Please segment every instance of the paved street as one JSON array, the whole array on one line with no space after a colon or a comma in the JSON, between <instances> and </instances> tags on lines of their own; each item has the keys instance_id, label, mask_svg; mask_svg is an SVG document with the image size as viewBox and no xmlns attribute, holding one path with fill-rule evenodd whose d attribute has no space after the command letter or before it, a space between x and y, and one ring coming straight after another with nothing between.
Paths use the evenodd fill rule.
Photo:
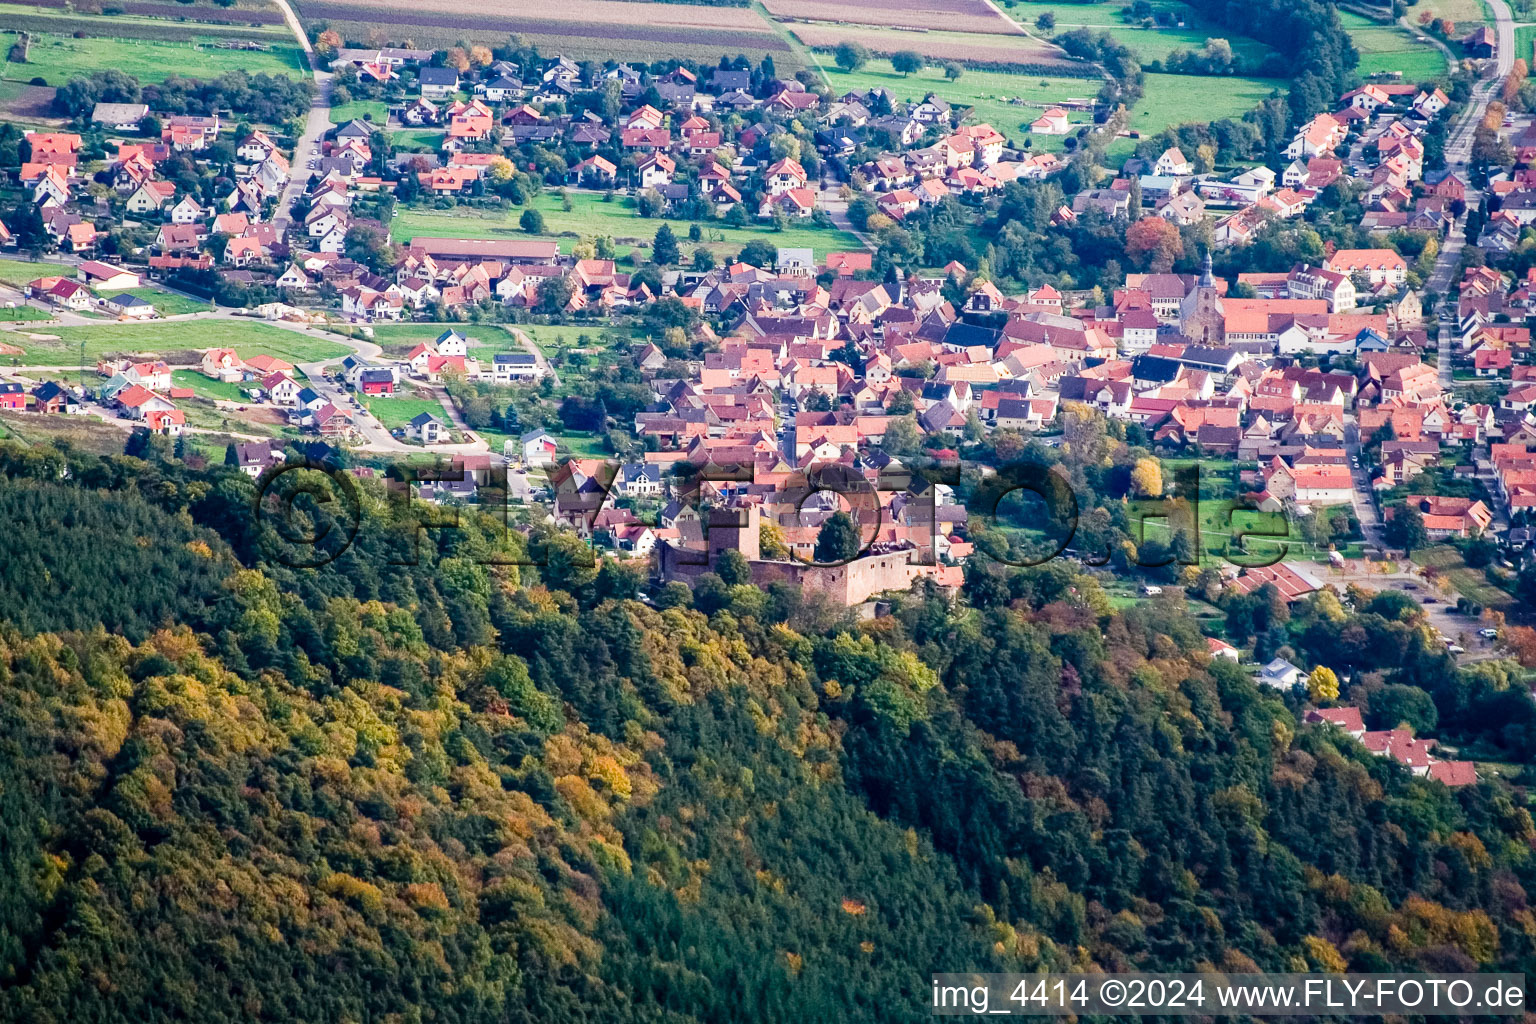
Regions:
<instances>
[{"instance_id":1,"label":"paved street","mask_svg":"<svg viewBox=\"0 0 1536 1024\"><path fill-rule=\"evenodd\" d=\"M319 145L321 138L330 127L331 94L334 84L334 74L320 66L319 59L293 10L287 0L275 0L296 40L310 61L316 91L311 109L307 116L303 133L296 142L290 178L281 195L273 221L276 227L285 231L291 220L291 210L294 203L303 195L309 179L309 170L319 155Z\"/></svg>"}]
</instances>

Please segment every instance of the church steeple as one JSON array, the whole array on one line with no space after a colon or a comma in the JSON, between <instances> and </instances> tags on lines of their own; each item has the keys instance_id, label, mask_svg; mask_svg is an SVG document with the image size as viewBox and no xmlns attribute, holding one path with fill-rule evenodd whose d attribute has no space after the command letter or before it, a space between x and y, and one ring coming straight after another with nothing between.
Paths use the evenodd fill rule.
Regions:
<instances>
[{"instance_id":1,"label":"church steeple","mask_svg":"<svg viewBox=\"0 0 1536 1024\"><path fill-rule=\"evenodd\" d=\"M1203 256L1201 268L1201 275L1198 283L1200 287L1205 288L1214 287L1214 279L1211 255L1207 248Z\"/></svg>"}]
</instances>

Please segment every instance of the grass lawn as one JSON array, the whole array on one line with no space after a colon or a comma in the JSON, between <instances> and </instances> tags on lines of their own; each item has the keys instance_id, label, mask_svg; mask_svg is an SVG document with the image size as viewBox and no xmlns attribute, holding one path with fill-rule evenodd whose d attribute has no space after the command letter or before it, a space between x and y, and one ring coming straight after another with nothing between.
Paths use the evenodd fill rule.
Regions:
<instances>
[{"instance_id":1,"label":"grass lawn","mask_svg":"<svg viewBox=\"0 0 1536 1024\"><path fill-rule=\"evenodd\" d=\"M333 105L330 109L330 119L333 124L343 124L354 119L369 120L365 115L371 115L371 121L380 126L386 123L388 115L388 108L386 102L379 100L354 100L347 103Z\"/></svg>"},{"instance_id":2,"label":"grass lawn","mask_svg":"<svg viewBox=\"0 0 1536 1024\"><path fill-rule=\"evenodd\" d=\"M26 321L46 320L51 318L51 314L35 307L18 305L10 308L0 308L0 322L12 323Z\"/></svg>"},{"instance_id":3,"label":"grass lawn","mask_svg":"<svg viewBox=\"0 0 1536 1024\"><path fill-rule=\"evenodd\" d=\"M390 142L396 150L411 152L435 152L440 149L446 133L442 129L430 128L417 128L389 131Z\"/></svg>"},{"instance_id":4,"label":"grass lawn","mask_svg":"<svg viewBox=\"0 0 1536 1024\"><path fill-rule=\"evenodd\" d=\"M1386 71L1401 71L1404 82L1414 82L1443 77L1447 71L1445 55L1431 42L1417 42L1414 36L1399 26L1378 23L1352 12L1339 10L1340 20L1360 54L1358 73L1363 76Z\"/></svg>"},{"instance_id":5,"label":"grass lawn","mask_svg":"<svg viewBox=\"0 0 1536 1024\"><path fill-rule=\"evenodd\" d=\"M366 408L388 429L401 428L418 415L424 412L432 414L447 428L452 429L452 425L440 402L435 399L427 399L407 397L394 397L386 398L376 397L365 401Z\"/></svg>"},{"instance_id":6,"label":"grass lawn","mask_svg":"<svg viewBox=\"0 0 1536 1024\"><path fill-rule=\"evenodd\" d=\"M159 82L172 75L212 79L228 71L243 70L253 74L262 72L298 76L308 68L298 47L276 38L264 52L214 48L213 43L219 38L216 33L183 41L95 37L82 38L46 33L34 34L27 64L5 63L4 78L25 83L38 76L54 87L65 85L70 78L100 70L117 69L139 78L143 82ZM16 37L10 33L0 34L0 46L8 50Z\"/></svg>"},{"instance_id":7,"label":"grass lawn","mask_svg":"<svg viewBox=\"0 0 1536 1024\"><path fill-rule=\"evenodd\" d=\"M86 343L85 354L88 360L116 352L151 353L178 352L216 347L233 347L242 358L268 353L295 363L345 357L351 350L340 344L320 337L308 336L261 323L235 320L200 320L182 322L63 327L47 330L48 339L33 340L22 334L14 334L7 340L24 348L29 357L40 358L62 357L68 360L78 357L82 340Z\"/></svg>"},{"instance_id":8,"label":"grass lawn","mask_svg":"<svg viewBox=\"0 0 1536 1024\"><path fill-rule=\"evenodd\" d=\"M242 388L256 387L255 382L242 384L230 382L215 381L205 376L201 372L190 370L177 370L172 372L173 383L177 387L191 388L199 398L247 403L251 400L242 392Z\"/></svg>"},{"instance_id":9,"label":"grass lawn","mask_svg":"<svg viewBox=\"0 0 1536 1024\"><path fill-rule=\"evenodd\" d=\"M157 312L162 316L172 316L211 310L213 305L205 301L152 287L141 287L132 289L98 293L104 298L125 293L134 295L154 304Z\"/></svg>"},{"instance_id":10,"label":"grass lawn","mask_svg":"<svg viewBox=\"0 0 1536 1024\"><path fill-rule=\"evenodd\" d=\"M976 108L972 121L989 123L1012 141L1020 142L1029 134L1023 127L1037 118L1043 109L1061 100L1072 98L1092 99L1100 85L1094 78L1048 77L966 69L959 80L951 81L945 78L941 67L928 67L906 77L895 71L887 59L871 59L865 67L856 72L847 72L832 66L824 67L835 96L856 89L886 88L905 99L919 101L930 92L955 105ZM1032 139L1036 145L1060 146L1060 137L1037 136ZM1081 120L1091 121L1091 115L1082 113Z\"/></svg>"},{"instance_id":11,"label":"grass lawn","mask_svg":"<svg viewBox=\"0 0 1536 1024\"><path fill-rule=\"evenodd\" d=\"M599 194L571 192L573 209L566 213L557 194L547 192L533 199L532 206L543 214L547 238L558 238L565 253L582 237L611 236L622 247L643 247L646 252L664 218L644 219L636 214L633 200L617 195L609 203ZM718 221L703 224L704 240L696 243L688 240L689 221L671 218L665 219L679 239L684 259L700 244L719 255L733 256L750 241L761 239L776 247L811 247L819 260L831 251L864 249L854 236L836 229L794 225L779 233L766 224L734 229ZM505 211L462 207L446 210L399 207L392 226L394 238L402 243L418 235L475 238L529 237L518 227L523 207L512 207Z\"/></svg>"}]
</instances>

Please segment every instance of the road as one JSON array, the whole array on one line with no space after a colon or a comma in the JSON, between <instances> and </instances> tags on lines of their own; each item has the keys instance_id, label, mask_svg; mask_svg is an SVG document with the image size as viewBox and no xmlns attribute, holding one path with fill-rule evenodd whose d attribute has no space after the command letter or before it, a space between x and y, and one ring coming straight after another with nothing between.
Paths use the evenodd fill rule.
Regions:
<instances>
[{"instance_id":1,"label":"road","mask_svg":"<svg viewBox=\"0 0 1536 1024\"><path fill-rule=\"evenodd\" d=\"M1466 180L1476 130L1502 82L1512 69L1515 56L1514 16L1505 0L1488 0L1494 14L1497 45L1493 76L1480 80L1473 88L1471 98L1448 134L1444 151L1446 168ZM1465 215L1452 226L1427 283L1428 288L1449 304L1454 316L1454 276L1465 241ZM1455 330L1442 322L1437 345L1437 361L1440 385L1448 391L1452 385L1455 344ZM1481 193L1468 183L1467 208L1476 207L1481 201Z\"/></svg>"},{"instance_id":2,"label":"road","mask_svg":"<svg viewBox=\"0 0 1536 1024\"><path fill-rule=\"evenodd\" d=\"M291 220L292 206L304 192L309 178L309 170L319 155L320 140L330 128L331 97L334 84L334 74L322 67L303 27L287 0L274 0L282 12L285 21L310 63L316 88L311 108L307 116L303 133L296 141L291 167L291 176L281 195L273 220L274 226L286 232Z\"/></svg>"}]
</instances>

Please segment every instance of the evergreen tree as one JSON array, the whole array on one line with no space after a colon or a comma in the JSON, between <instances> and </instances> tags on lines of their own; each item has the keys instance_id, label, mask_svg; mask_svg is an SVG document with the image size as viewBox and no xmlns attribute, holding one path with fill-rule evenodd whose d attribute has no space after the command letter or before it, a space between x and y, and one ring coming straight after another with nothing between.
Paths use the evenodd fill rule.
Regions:
<instances>
[{"instance_id":1,"label":"evergreen tree","mask_svg":"<svg viewBox=\"0 0 1536 1024\"><path fill-rule=\"evenodd\" d=\"M659 265L669 265L677 263L680 258L680 247L677 239L669 224L664 221L655 233L652 249L652 261Z\"/></svg>"},{"instance_id":2,"label":"evergreen tree","mask_svg":"<svg viewBox=\"0 0 1536 1024\"><path fill-rule=\"evenodd\" d=\"M846 562L858 557L863 545L857 525L846 512L837 511L820 527L814 549L814 561L825 564Z\"/></svg>"}]
</instances>

